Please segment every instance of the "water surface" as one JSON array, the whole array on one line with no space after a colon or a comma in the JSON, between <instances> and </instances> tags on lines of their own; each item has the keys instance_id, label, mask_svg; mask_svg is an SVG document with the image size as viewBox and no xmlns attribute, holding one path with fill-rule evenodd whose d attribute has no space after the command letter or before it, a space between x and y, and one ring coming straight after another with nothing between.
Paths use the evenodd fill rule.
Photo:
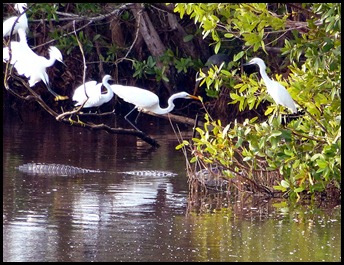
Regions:
<instances>
[{"instance_id":1,"label":"water surface","mask_svg":"<svg viewBox=\"0 0 344 265\"><path fill-rule=\"evenodd\" d=\"M183 153L174 149L178 142L169 122L153 117L141 116L140 121L151 136L157 139L161 147L155 149L133 136L117 136L98 131L91 131L59 123L49 116L33 113L23 115L24 123L20 122L17 115L9 110L4 113L3 158L3 261L148 261L341 261L341 208L337 206L330 209L316 209L307 206L293 207L276 207L279 202L268 201L258 205L252 200L248 202L241 198L235 198L234 202L226 207L213 205L217 195L210 198L205 197L202 205L210 209L200 214L190 199ZM100 169L106 172L64 176L32 175L20 172L15 167L27 162L58 163L92 169ZM179 174L173 177L155 176L138 176L121 173L134 170L164 170ZM184 138L189 139L191 129L180 125ZM115 120L104 120L116 124Z\"/></svg>"}]
</instances>

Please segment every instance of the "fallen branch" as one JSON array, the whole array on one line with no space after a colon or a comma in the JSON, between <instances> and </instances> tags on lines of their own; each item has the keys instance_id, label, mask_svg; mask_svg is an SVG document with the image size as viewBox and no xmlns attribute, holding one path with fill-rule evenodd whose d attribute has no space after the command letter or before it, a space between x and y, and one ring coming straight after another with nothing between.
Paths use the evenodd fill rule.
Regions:
<instances>
[{"instance_id":1,"label":"fallen branch","mask_svg":"<svg viewBox=\"0 0 344 265\"><path fill-rule=\"evenodd\" d=\"M148 111L146 111L142 110L143 113L158 117L163 118L167 120L170 120L175 122L184 124L192 126L194 126L195 122L195 119L190 118L183 116L176 115L169 113L161 115L162 114L156 114L152 112ZM199 124L199 126L203 126L203 124Z\"/></svg>"},{"instance_id":2,"label":"fallen branch","mask_svg":"<svg viewBox=\"0 0 344 265\"><path fill-rule=\"evenodd\" d=\"M156 140L148 136L148 135L141 131L139 131L132 129L114 128L109 126L105 124L95 124L87 122L75 121L70 118L68 118L64 117L64 118L58 120L60 121L67 124L74 126L80 127L91 130L103 130L109 133L113 134L128 135L132 135L137 137L141 139L149 144L154 147L160 147L160 146Z\"/></svg>"}]
</instances>

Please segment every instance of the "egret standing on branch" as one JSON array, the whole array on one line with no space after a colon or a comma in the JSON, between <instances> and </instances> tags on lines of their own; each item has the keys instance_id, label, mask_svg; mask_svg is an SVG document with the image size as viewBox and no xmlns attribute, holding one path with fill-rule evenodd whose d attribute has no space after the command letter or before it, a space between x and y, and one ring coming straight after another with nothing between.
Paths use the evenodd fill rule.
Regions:
<instances>
[{"instance_id":1,"label":"egret standing on branch","mask_svg":"<svg viewBox=\"0 0 344 265\"><path fill-rule=\"evenodd\" d=\"M73 105L75 106L79 106L83 104L86 100L86 102L83 107L84 108L98 107L105 103L109 102L112 98L114 94L112 90L108 81L112 79L110 75L105 75L102 80L102 83L97 83L97 81L89 81L84 84L83 84L76 88L73 95L72 100L77 102ZM102 95L101 88L102 84L106 88L107 92L103 94ZM86 95L85 92L85 87L86 89Z\"/></svg>"},{"instance_id":2,"label":"egret standing on branch","mask_svg":"<svg viewBox=\"0 0 344 265\"><path fill-rule=\"evenodd\" d=\"M254 58L244 65L250 65L255 64L259 66L261 76L267 88L267 91L269 94L273 99L277 105L281 105L290 109L293 113L297 112L296 106L294 101L285 87L278 82L271 79L267 76L266 70L266 66L263 60L259 58Z\"/></svg>"},{"instance_id":3,"label":"egret standing on branch","mask_svg":"<svg viewBox=\"0 0 344 265\"><path fill-rule=\"evenodd\" d=\"M26 9L27 8L27 4L25 3L18 3L14 5L14 9L15 9L20 12L19 17L18 19L18 16L13 16L7 19L3 22L3 37L10 36L11 31L14 24L15 24L13 31L13 34L16 34L18 32L18 28L22 28L25 31L29 30L28 29L28 20L26 14L27 13L23 13Z\"/></svg>"},{"instance_id":4,"label":"egret standing on branch","mask_svg":"<svg viewBox=\"0 0 344 265\"><path fill-rule=\"evenodd\" d=\"M180 92L172 95L168 100L168 106L165 108L161 108L159 104L159 97L154 93L148 90L132 86L118 85L119 84L111 85L111 88L115 94L121 98L125 101L136 106L127 114L126 114L125 118L136 130L141 131L127 118L136 108L139 112L143 110L153 112L153 113L162 115L171 112L175 106L173 102L174 100L179 98L190 99L194 99L199 100L199 98L190 94L186 92ZM137 117L135 121L136 123Z\"/></svg>"},{"instance_id":5,"label":"egret standing on branch","mask_svg":"<svg viewBox=\"0 0 344 265\"><path fill-rule=\"evenodd\" d=\"M23 75L29 79L29 86L32 87L37 83L42 80L45 84L50 93L54 95L56 100L62 99L66 99L68 97L64 97L57 94L51 89L49 81L49 77L46 71L46 68L52 66L55 62L57 60L64 64L62 55L58 48L54 46L49 46L49 52L50 58L48 59L42 56L37 55L27 44L26 33L24 29L18 27L18 33L20 38L20 42L11 41L11 55L12 57L10 62L16 69L19 75ZM9 48L4 46L3 51L3 61L6 62L9 60Z\"/></svg>"}]
</instances>

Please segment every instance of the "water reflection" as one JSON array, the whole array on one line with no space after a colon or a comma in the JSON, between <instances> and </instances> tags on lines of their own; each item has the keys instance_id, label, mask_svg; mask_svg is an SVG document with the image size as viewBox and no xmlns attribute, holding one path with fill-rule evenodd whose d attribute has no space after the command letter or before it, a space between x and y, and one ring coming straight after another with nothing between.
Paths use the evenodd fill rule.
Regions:
<instances>
[{"instance_id":1,"label":"water reflection","mask_svg":"<svg viewBox=\"0 0 344 265\"><path fill-rule=\"evenodd\" d=\"M3 162L3 261L110 261L296 261L340 261L341 223L340 206L330 212L316 211L306 207L291 209L285 215L269 201L263 206L242 204L243 200L237 199L234 204L228 200L228 207L211 207L200 215L197 207L190 207L187 179L185 175L185 157L175 150L176 139L167 122L152 126L152 133L162 146L158 149L152 149L146 144L139 142L135 137L115 136L100 132L96 133L56 123L49 117L37 117L33 114L24 117L25 123L20 125L15 116L4 115ZM14 169L18 165L29 162L58 163L87 168L104 170L106 172L71 176L43 176L26 174ZM119 173L132 170L166 170L179 174L172 177L137 176Z\"/></svg>"}]
</instances>

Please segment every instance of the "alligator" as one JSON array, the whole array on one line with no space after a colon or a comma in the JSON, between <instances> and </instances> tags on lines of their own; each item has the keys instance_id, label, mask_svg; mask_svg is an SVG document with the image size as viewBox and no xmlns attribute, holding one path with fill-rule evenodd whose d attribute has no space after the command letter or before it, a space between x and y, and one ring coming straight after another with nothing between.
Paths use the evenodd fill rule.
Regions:
<instances>
[{"instance_id":1,"label":"alligator","mask_svg":"<svg viewBox=\"0 0 344 265\"><path fill-rule=\"evenodd\" d=\"M28 174L47 175L52 175L69 176L79 174L93 173L97 173L108 172L106 171L89 169L61 164L56 164L34 163L26 163L15 168L20 171ZM167 171L151 170L138 170L136 171L132 171L116 172L119 173L140 176L168 177L176 176L178 174L171 172Z\"/></svg>"},{"instance_id":2,"label":"alligator","mask_svg":"<svg viewBox=\"0 0 344 265\"><path fill-rule=\"evenodd\" d=\"M204 185L209 189L211 189L219 191L226 191L231 180L223 177L222 172L224 170L223 167L217 166L213 167L207 168L195 172L195 179L200 183Z\"/></svg>"}]
</instances>

